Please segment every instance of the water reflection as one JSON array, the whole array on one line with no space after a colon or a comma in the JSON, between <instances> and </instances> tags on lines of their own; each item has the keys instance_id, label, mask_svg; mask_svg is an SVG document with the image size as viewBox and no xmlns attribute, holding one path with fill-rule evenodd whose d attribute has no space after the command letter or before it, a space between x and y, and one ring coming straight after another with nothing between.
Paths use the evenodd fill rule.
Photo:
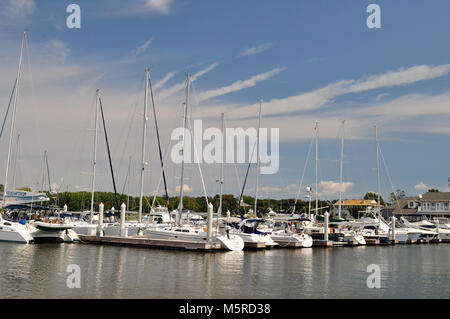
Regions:
<instances>
[{"instance_id":1,"label":"water reflection","mask_svg":"<svg viewBox=\"0 0 450 319\"><path fill-rule=\"evenodd\" d=\"M414 245L410 246L303 249L278 249L259 251L206 253L119 247L61 244L23 245L0 243L0 298L314 298L330 297L337 298L367 298L388 297L399 298L414 297L419 298L446 297L450 295L450 282L448 245ZM378 264L382 270L382 289L367 289L367 266L371 264ZM68 275L66 271L69 264L78 264L81 268L81 289L70 289L65 285Z\"/></svg>"}]
</instances>

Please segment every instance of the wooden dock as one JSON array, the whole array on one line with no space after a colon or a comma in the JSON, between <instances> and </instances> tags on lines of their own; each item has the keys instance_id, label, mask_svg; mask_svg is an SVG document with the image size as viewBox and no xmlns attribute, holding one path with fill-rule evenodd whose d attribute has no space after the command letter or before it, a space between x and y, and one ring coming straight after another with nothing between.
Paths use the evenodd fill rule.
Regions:
<instances>
[{"instance_id":1,"label":"wooden dock","mask_svg":"<svg viewBox=\"0 0 450 319\"><path fill-rule=\"evenodd\" d=\"M171 249L203 251L216 251L221 249L220 243L199 243L167 239L152 239L147 237L139 236L120 237L118 236L104 236L104 237L85 235L79 235L81 243L88 244L107 245L120 246L137 247L148 248Z\"/></svg>"},{"instance_id":2,"label":"wooden dock","mask_svg":"<svg viewBox=\"0 0 450 319\"><path fill-rule=\"evenodd\" d=\"M278 244L279 245L274 247L278 248L303 248L303 244L301 242L295 241L276 241Z\"/></svg>"},{"instance_id":3,"label":"wooden dock","mask_svg":"<svg viewBox=\"0 0 450 319\"><path fill-rule=\"evenodd\" d=\"M380 245L380 240L378 239L365 238L366 244L367 245L369 246L374 245Z\"/></svg>"},{"instance_id":4,"label":"wooden dock","mask_svg":"<svg viewBox=\"0 0 450 319\"><path fill-rule=\"evenodd\" d=\"M313 242L313 247L333 247L333 241L327 240L329 241L322 240L318 240L314 239Z\"/></svg>"},{"instance_id":5,"label":"wooden dock","mask_svg":"<svg viewBox=\"0 0 450 319\"><path fill-rule=\"evenodd\" d=\"M245 242L244 247L244 249L266 249L266 245L265 243L257 242Z\"/></svg>"}]
</instances>

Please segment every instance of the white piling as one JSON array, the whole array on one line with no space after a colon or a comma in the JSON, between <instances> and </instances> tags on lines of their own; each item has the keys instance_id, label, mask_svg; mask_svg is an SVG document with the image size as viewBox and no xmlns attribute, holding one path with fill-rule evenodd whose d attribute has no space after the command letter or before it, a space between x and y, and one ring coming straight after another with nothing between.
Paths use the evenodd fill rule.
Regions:
<instances>
[{"instance_id":1,"label":"white piling","mask_svg":"<svg viewBox=\"0 0 450 319\"><path fill-rule=\"evenodd\" d=\"M329 224L329 213L326 211L324 214L324 241L328 241L328 236L329 228L328 230Z\"/></svg>"},{"instance_id":2,"label":"white piling","mask_svg":"<svg viewBox=\"0 0 450 319\"><path fill-rule=\"evenodd\" d=\"M63 207L63 212L65 212L65 214L68 210L68 206L65 204Z\"/></svg>"},{"instance_id":3,"label":"white piling","mask_svg":"<svg viewBox=\"0 0 450 319\"><path fill-rule=\"evenodd\" d=\"M208 209L207 226L207 241L210 243L212 239L212 235L213 213L213 206L210 202L208 205Z\"/></svg>"},{"instance_id":4,"label":"white piling","mask_svg":"<svg viewBox=\"0 0 450 319\"><path fill-rule=\"evenodd\" d=\"M392 230L392 240L395 241L396 239L395 240L396 236L395 232L396 224L396 218L394 215L392 218L392 224L391 222Z\"/></svg>"},{"instance_id":5,"label":"white piling","mask_svg":"<svg viewBox=\"0 0 450 319\"><path fill-rule=\"evenodd\" d=\"M127 229L125 226L126 211L126 207L125 203L122 203L121 207L120 220L120 233L121 237L127 237Z\"/></svg>"},{"instance_id":6,"label":"white piling","mask_svg":"<svg viewBox=\"0 0 450 319\"><path fill-rule=\"evenodd\" d=\"M104 205L105 204L101 203L99 205L99 220L98 224L97 231L98 236L103 237L103 229L104 211Z\"/></svg>"}]
</instances>

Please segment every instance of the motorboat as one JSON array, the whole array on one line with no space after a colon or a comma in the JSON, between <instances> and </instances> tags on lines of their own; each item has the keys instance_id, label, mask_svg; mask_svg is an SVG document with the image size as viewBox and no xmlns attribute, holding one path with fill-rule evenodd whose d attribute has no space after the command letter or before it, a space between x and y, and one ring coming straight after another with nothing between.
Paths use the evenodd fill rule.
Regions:
<instances>
[{"instance_id":1,"label":"motorboat","mask_svg":"<svg viewBox=\"0 0 450 319\"><path fill-rule=\"evenodd\" d=\"M285 221L276 221L272 230L270 233L270 237L280 246L287 245L290 243L297 242L301 243L302 247L307 248L312 247L313 243L312 237L307 234L302 232L299 234L295 228L295 224L290 224L289 222ZM294 221L290 222L294 223Z\"/></svg>"},{"instance_id":2,"label":"motorboat","mask_svg":"<svg viewBox=\"0 0 450 319\"><path fill-rule=\"evenodd\" d=\"M255 218L245 218L242 220L238 218L239 222L232 222L228 221L227 224L232 227L231 233L238 235L242 238L245 244L250 245L257 243L264 244L266 248L272 248L278 245L271 237L269 232L261 231L257 227L265 221L263 219Z\"/></svg>"},{"instance_id":3,"label":"motorboat","mask_svg":"<svg viewBox=\"0 0 450 319\"><path fill-rule=\"evenodd\" d=\"M36 229L31 234L35 243L45 243L49 242L62 243L71 243L76 242L80 240L76 232L73 231L74 225L65 223L59 220L53 219L49 219L47 220L37 220L32 222L31 225Z\"/></svg>"},{"instance_id":4,"label":"motorboat","mask_svg":"<svg viewBox=\"0 0 450 319\"><path fill-rule=\"evenodd\" d=\"M33 242L33 236L32 238L31 233L32 227L25 222L15 222L3 219L0 215L0 241L3 242L29 243Z\"/></svg>"}]
</instances>

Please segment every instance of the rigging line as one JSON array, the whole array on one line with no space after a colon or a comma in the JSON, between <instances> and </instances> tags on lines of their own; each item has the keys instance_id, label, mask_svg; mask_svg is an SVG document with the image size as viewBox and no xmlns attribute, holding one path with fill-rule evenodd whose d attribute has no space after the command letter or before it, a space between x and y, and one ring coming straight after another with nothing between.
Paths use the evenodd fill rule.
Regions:
<instances>
[{"instance_id":1,"label":"rigging line","mask_svg":"<svg viewBox=\"0 0 450 319\"><path fill-rule=\"evenodd\" d=\"M127 152L127 147L129 140L132 128L138 127L134 126L133 123L136 119L136 115L137 109L139 102L139 97L142 91L143 91L145 76L142 76L141 79L139 86L138 91L136 91L135 96L134 108L130 110L127 120L128 126L128 128L125 140L123 146L123 150L124 150L119 161L118 170L119 174L119 176L123 166L124 157ZM117 145L120 150L120 142L118 142ZM125 131L125 127L124 126L123 131ZM123 134L120 135L123 136ZM133 103L132 106L133 108Z\"/></svg>"},{"instance_id":2,"label":"rigging line","mask_svg":"<svg viewBox=\"0 0 450 319\"><path fill-rule=\"evenodd\" d=\"M245 177L243 184L243 185L238 202L238 211L240 210L239 208L241 205L241 199L242 201L244 191L248 176L251 165L251 162L253 158L255 149L256 149L256 144L257 142L255 141L254 147L252 151L251 158L250 156L249 161ZM245 212L245 207L244 209L244 214Z\"/></svg>"},{"instance_id":3,"label":"rigging line","mask_svg":"<svg viewBox=\"0 0 450 319\"><path fill-rule=\"evenodd\" d=\"M17 77L16 80L14 82L13 89L12 89L8 105L4 118L1 129L0 134L0 139L1 139L7 119L11 104L13 98L17 83Z\"/></svg>"},{"instance_id":4,"label":"rigging line","mask_svg":"<svg viewBox=\"0 0 450 319\"><path fill-rule=\"evenodd\" d=\"M397 195L394 189L392 181L389 170L385 161L383 154L381 150L381 147L378 145L379 150L384 167L385 167L387 176L395 199L401 214L402 214L402 209L399 202Z\"/></svg>"},{"instance_id":5,"label":"rigging line","mask_svg":"<svg viewBox=\"0 0 450 319\"><path fill-rule=\"evenodd\" d=\"M37 140L39 149L38 149L40 153L43 149L42 139L41 136L41 131L38 129L41 127L40 122L40 120L38 116L41 112L37 112L36 100L34 80L32 69L31 60L30 47L29 49L28 37L26 37L25 40L25 49L27 58L29 74L29 77L31 89L32 102L31 103L33 111L33 121L35 128L37 136Z\"/></svg>"},{"instance_id":6,"label":"rigging line","mask_svg":"<svg viewBox=\"0 0 450 319\"><path fill-rule=\"evenodd\" d=\"M156 189L155 192L151 207L151 211L154 207L154 206L156 199L158 190L159 190L164 171L162 169L160 176L158 184ZM171 139L168 144L166 152L164 155L164 159L166 159L168 155L169 151L172 141ZM166 197L167 205L168 205L169 198L167 197ZM167 192L166 195L167 196Z\"/></svg>"},{"instance_id":7,"label":"rigging line","mask_svg":"<svg viewBox=\"0 0 450 319\"><path fill-rule=\"evenodd\" d=\"M52 190L51 185L50 173L48 159L47 151L45 151L45 161L47 169L48 184L49 188L49 192L51 195Z\"/></svg>"},{"instance_id":8,"label":"rigging line","mask_svg":"<svg viewBox=\"0 0 450 319\"><path fill-rule=\"evenodd\" d=\"M165 173L164 164L161 146L159 131L157 119L156 111L152 86L150 74L149 76L149 86L150 90L153 109L154 116L154 120L157 138L158 144L159 153L160 161L162 172L162 176L164 184L166 199L167 203L169 199L169 198Z\"/></svg>"},{"instance_id":9,"label":"rigging line","mask_svg":"<svg viewBox=\"0 0 450 319\"><path fill-rule=\"evenodd\" d=\"M118 208L119 207L120 207L118 203L117 193L115 179L114 174L111 157L109 144L106 127L103 109L101 98L99 96L99 101L102 118L103 125L106 143L109 161L112 178L113 185L114 189L115 197L115 202Z\"/></svg>"},{"instance_id":10,"label":"rigging line","mask_svg":"<svg viewBox=\"0 0 450 319\"><path fill-rule=\"evenodd\" d=\"M308 162L309 162L310 155L312 150L312 148L314 141L315 136L313 135L311 139L310 145L304 165L302 175L301 177L298 191L296 195L294 206L294 211L296 206L296 205L298 202L303 184L305 174Z\"/></svg>"},{"instance_id":11,"label":"rigging line","mask_svg":"<svg viewBox=\"0 0 450 319\"><path fill-rule=\"evenodd\" d=\"M194 154L197 161L198 166L204 193L207 206L209 205L209 201L206 190L205 184L201 167L196 145L195 140L192 143L194 147ZM189 129L191 133L193 132L191 124L191 120L189 116L188 121ZM180 186L183 187L183 186L184 185Z\"/></svg>"}]
</instances>

